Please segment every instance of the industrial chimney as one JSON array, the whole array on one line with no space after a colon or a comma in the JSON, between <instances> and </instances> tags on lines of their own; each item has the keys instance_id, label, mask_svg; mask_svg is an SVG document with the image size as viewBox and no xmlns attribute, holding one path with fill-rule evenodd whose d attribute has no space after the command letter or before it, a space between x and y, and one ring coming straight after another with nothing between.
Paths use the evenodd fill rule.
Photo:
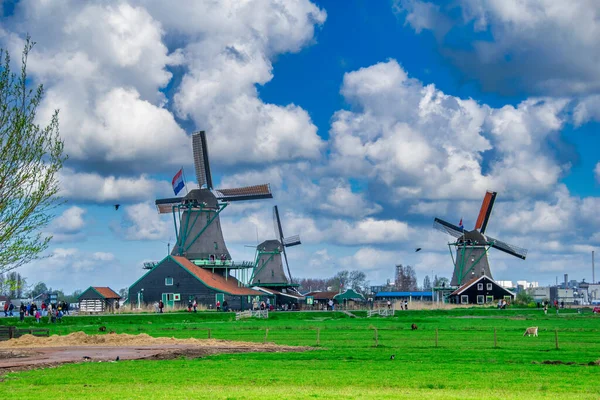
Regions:
<instances>
[{"instance_id":1,"label":"industrial chimney","mask_svg":"<svg viewBox=\"0 0 600 400\"><path fill-rule=\"evenodd\" d=\"M568 289L568 274L564 274L564 288L567 289Z\"/></svg>"}]
</instances>

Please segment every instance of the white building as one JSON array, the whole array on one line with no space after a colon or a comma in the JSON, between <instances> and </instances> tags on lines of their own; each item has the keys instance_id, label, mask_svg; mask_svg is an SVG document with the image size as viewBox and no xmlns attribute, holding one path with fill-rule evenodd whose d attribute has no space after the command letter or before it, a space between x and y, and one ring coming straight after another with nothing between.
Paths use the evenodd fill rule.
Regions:
<instances>
[{"instance_id":1,"label":"white building","mask_svg":"<svg viewBox=\"0 0 600 400\"><path fill-rule=\"evenodd\" d=\"M497 280L499 281L495 281L498 285L504 288L514 288L513 283L512 281L502 280Z\"/></svg>"},{"instance_id":2,"label":"white building","mask_svg":"<svg viewBox=\"0 0 600 400\"><path fill-rule=\"evenodd\" d=\"M523 280L518 280L517 282L517 286L521 286L526 289L539 287L539 282L535 281L527 282L529 281Z\"/></svg>"}]
</instances>

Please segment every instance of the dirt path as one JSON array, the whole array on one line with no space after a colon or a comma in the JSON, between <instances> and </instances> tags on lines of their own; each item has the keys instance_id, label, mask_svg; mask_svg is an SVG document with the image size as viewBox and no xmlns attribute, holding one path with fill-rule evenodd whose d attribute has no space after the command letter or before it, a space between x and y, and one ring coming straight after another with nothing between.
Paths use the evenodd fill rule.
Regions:
<instances>
[{"instance_id":1,"label":"dirt path","mask_svg":"<svg viewBox=\"0 0 600 400\"><path fill-rule=\"evenodd\" d=\"M64 336L55 335L48 338L35 337L30 335L0 343L0 375L10 371L53 366L65 363L86 362L115 362L119 360L152 359L170 359L181 357L195 358L213 354L249 352L279 352L304 351L311 348L303 347L281 346L270 343L265 344L245 342L238 342L210 339L201 340L194 339L155 338L144 334L138 335L117 334L99 335L87 335L81 331Z\"/></svg>"}]
</instances>

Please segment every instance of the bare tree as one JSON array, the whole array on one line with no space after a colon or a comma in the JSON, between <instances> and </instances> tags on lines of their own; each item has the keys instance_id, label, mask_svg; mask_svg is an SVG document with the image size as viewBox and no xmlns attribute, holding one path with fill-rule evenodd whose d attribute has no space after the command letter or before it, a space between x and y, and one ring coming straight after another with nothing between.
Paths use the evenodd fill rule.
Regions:
<instances>
[{"instance_id":1,"label":"bare tree","mask_svg":"<svg viewBox=\"0 0 600 400\"><path fill-rule=\"evenodd\" d=\"M22 64L20 75L10 71L10 55L4 50L0 49L0 135L0 273L11 270L38 258L47 247L51 237L42 235L40 229L47 225L53 216L51 212L58 204L57 194L59 189L57 175L67 157L63 155L63 143L59 136L58 111L54 112L48 125L42 128L36 122L36 111L42 99L44 91L42 84L33 89L29 87L31 82L26 73L27 58L34 44L28 36L22 55Z\"/></svg>"},{"instance_id":2,"label":"bare tree","mask_svg":"<svg viewBox=\"0 0 600 400\"><path fill-rule=\"evenodd\" d=\"M431 290L432 286L431 280L429 276L427 275L426 275L423 282L423 290Z\"/></svg>"}]
</instances>

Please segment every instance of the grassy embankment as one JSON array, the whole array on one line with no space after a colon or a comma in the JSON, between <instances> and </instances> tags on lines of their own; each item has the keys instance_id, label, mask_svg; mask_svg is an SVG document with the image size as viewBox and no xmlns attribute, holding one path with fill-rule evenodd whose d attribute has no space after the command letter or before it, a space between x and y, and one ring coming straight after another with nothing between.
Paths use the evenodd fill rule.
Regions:
<instances>
[{"instance_id":1,"label":"grassy embankment","mask_svg":"<svg viewBox=\"0 0 600 400\"><path fill-rule=\"evenodd\" d=\"M153 336L206 337L210 328L212 338L261 342L268 327L268 341L280 344L314 346L320 327L320 345L317 350L303 353L266 353L219 355L194 360L140 361L67 365L56 368L8 374L0 385L1 397L24 399L51 396L55 398L232 398L400 398L503 398L599 398L599 366L586 365L600 358L600 319L588 312L580 315L570 310L545 316L539 310L514 310L465 309L446 311L416 311L398 312L395 318L350 318L340 313L272 313L270 319L234 321L233 314L216 313L106 316L102 317L67 317L61 325L48 325L52 333L61 334L77 331L96 333L100 324L119 333L147 333ZM522 337L527 326L539 326L540 338ZM548 365L542 363L549 360L576 363L571 365ZM559 335L559 351L555 347L555 329ZM420 326L417 331L410 331L411 322ZM494 327L497 333L497 348L494 347ZM377 328L378 344L375 348L375 328ZM438 347L434 341L438 328Z\"/></svg>"}]
</instances>

